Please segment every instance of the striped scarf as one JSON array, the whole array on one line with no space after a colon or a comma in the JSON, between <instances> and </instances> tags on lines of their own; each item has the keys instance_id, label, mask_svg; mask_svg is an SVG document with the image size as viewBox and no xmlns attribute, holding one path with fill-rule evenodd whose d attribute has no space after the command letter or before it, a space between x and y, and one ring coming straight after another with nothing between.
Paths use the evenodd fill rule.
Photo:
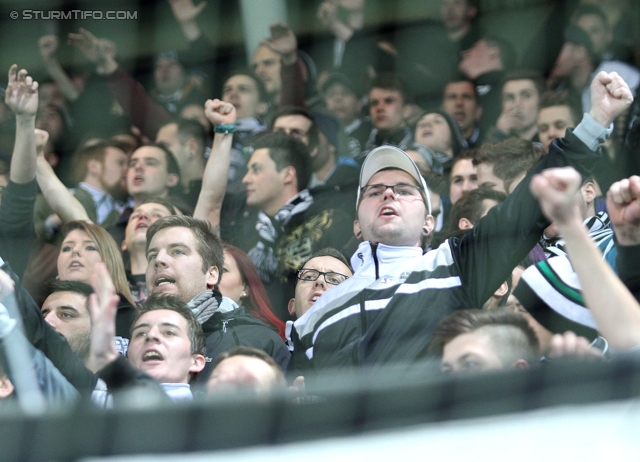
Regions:
<instances>
[{"instance_id":1,"label":"striped scarf","mask_svg":"<svg viewBox=\"0 0 640 462\"><path fill-rule=\"evenodd\" d=\"M259 212L256 227L259 237L259 241L253 248L249 250L248 254L258 271L263 282L270 283L278 267L278 262L275 253L275 245L279 238L284 234L286 225L288 224L292 217L306 211L313 202L313 199L308 190L301 191L289 201L271 218L263 212Z\"/></svg>"},{"instance_id":2,"label":"striped scarf","mask_svg":"<svg viewBox=\"0 0 640 462\"><path fill-rule=\"evenodd\" d=\"M609 252L614 246L614 242L611 238L613 234L613 230L611 226L610 220L606 212L600 212L584 221L584 225L588 228L588 232L591 238L602 252L605 259ZM566 255L565 247L566 243L562 237L548 239L543 237L539 243L544 249L546 257L561 256Z\"/></svg>"}]
</instances>

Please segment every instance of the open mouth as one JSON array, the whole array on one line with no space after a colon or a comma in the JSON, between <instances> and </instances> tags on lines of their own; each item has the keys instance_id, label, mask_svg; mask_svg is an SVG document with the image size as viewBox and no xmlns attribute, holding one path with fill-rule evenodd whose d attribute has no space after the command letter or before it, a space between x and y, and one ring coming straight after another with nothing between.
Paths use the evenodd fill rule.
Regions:
<instances>
[{"instance_id":1,"label":"open mouth","mask_svg":"<svg viewBox=\"0 0 640 462\"><path fill-rule=\"evenodd\" d=\"M397 216L397 212L392 208L390 207L383 207L380 212L380 216Z\"/></svg>"},{"instance_id":2,"label":"open mouth","mask_svg":"<svg viewBox=\"0 0 640 462\"><path fill-rule=\"evenodd\" d=\"M319 292L314 292L312 296L309 300L310 304L314 304L320 297L323 294Z\"/></svg>"},{"instance_id":3,"label":"open mouth","mask_svg":"<svg viewBox=\"0 0 640 462\"><path fill-rule=\"evenodd\" d=\"M143 362L154 361L162 361L163 359L162 355L156 351L151 350L146 352L143 357Z\"/></svg>"},{"instance_id":4,"label":"open mouth","mask_svg":"<svg viewBox=\"0 0 640 462\"><path fill-rule=\"evenodd\" d=\"M159 277L161 278L156 279L156 284L155 282L156 287L159 287L170 284L175 284L175 280L169 278L163 277Z\"/></svg>"},{"instance_id":5,"label":"open mouth","mask_svg":"<svg viewBox=\"0 0 640 462\"><path fill-rule=\"evenodd\" d=\"M70 269L75 269L82 268L85 266L80 263L76 261L73 261L69 266Z\"/></svg>"}]
</instances>

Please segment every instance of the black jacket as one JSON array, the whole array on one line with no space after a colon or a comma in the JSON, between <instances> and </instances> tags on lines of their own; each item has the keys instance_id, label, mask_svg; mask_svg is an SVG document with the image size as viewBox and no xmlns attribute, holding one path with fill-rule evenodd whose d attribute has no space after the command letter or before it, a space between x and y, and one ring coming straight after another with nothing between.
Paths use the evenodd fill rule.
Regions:
<instances>
[{"instance_id":1,"label":"black jacket","mask_svg":"<svg viewBox=\"0 0 640 462\"><path fill-rule=\"evenodd\" d=\"M286 371L290 356L288 348L278 334L253 315L247 313L243 306L232 311L226 312L217 312L206 321L202 325L206 340L206 352L207 362L205 367L198 377L199 383L205 383L211 374L213 367L213 362L218 355L237 346L244 346L253 347L264 351L268 354Z\"/></svg>"}]
</instances>

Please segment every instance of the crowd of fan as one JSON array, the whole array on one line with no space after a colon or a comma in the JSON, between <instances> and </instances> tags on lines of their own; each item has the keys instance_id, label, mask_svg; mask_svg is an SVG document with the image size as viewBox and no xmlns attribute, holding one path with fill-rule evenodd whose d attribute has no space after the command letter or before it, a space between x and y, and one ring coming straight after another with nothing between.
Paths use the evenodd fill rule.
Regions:
<instances>
[{"instance_id":1,"label":"crowd of fan","mask_svg":"<svg viewBox=\"0 0 640 462\"><path fill-rule=\"evenodd\" d=\"M31 352L17 364L31 364L41 393L51 402L89 397L100 407L117 405L116 390L140 386L176 401L240 388L262 393L291 386L290 393L304 394L304 375L338 367L366 367L437 359L444 373L538 367L566 356L599 360L640 346L640 190L638 142L640 104L633 102L640 76L604 11L590 2L573 6L550 68L529 70L526 59L517 60L512 44L481 29L474 0L441 0L442 23L398 27L390 37L376 41L365 26L364 0L325 0L317 15L332 37L301 50L291 28L275 23L253 55L253 68L234 70L208 100L201 73L188 66L213 52L197 20L206 3L168 0L189 46L188 53L161 52L154 61L154 89L145 89L118 62L114 43L82 29L66 38L86 57L91 73L63 68L56 56L62 37L42 36L38 44L48 78L38 84L26 70L10 67L3 111L5 123L0 148L13 153L0 163L1 344L22 344ZM20 396L25 378L15 372L16 360L2 350L2 397Z\"/></svg>"}]
</instances>

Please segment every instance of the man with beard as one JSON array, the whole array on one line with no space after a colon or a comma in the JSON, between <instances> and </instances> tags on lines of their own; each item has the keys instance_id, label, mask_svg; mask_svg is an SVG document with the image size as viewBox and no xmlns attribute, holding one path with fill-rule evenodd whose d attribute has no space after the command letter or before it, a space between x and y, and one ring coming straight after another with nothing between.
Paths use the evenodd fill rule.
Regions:
<instances>
[{"instance_id":1,"label":"man with beard","mask_svg":"<svg viewBox=\"0 0 640 462\"><path fill-rule=\"evenodd\" d=\"M86 364L90 353L91 335L91 317L89 311L89 297L93 291L88 284L76 281L54 281L51 285L52 293L46 299L41 308L42 315L46 322L65 338L76 355Z\"/></svg>"},{"instance_id":2,"label":"man with beard","mask_svg":"<svg viewBox=\"0 0 640 462\"><path fill-rule=\"evenodd\" d=\"M115 224L124 208L122 202L127 196L126 182L127 162L127 157L126 153L114 145L106 142L100 142L83 147L76 155L78 168L77 176L80 180L73 193L86 211L89 218L95 223L105 227ZM36 203L35 216L35 222L36 230L41 237L50 238L54 236L61 224L60 218L51 211L41 195Z\"/></svg>"}]
</instances>

